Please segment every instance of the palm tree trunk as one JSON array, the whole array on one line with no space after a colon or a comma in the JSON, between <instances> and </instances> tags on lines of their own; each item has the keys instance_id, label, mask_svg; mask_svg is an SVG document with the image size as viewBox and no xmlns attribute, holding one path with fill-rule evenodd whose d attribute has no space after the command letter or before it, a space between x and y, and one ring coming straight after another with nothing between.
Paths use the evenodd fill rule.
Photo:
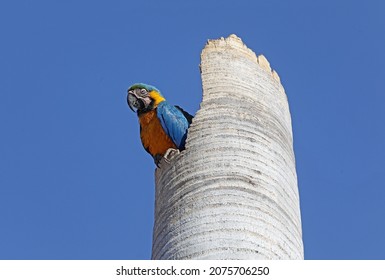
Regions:
<instances>
[{"instance_id":1,"label":"palm tree trunk","mask_svg":"<svg viewBox=\"0 0 385 280\"><path fill-rule=\"evenodd\" d=\"M209 41L203 50L201 56L201 73L203 85L203 100L190 128L185 151L173 158L170 164L162 162L155 175L156 186L155 217L152 255L152 259L303 259L303 247L299 201L293 144L291 120L287 98L276 72L271 70L268 62L264 56L257 56L243 44L240 38L233 35L227 38Z\"/></svg>"}]
</instances>

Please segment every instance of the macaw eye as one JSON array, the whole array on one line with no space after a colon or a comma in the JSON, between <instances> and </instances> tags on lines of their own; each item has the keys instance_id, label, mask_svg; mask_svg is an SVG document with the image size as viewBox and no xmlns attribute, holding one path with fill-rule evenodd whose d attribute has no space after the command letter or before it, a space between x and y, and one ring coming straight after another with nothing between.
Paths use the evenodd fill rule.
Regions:
<instances>
[{"instance_id":1,"label":"macaw eye","mask_svg":"<svg viewBox=\"0 0 385 280\"><path fill-rule=\"evenodd\" d=\"M142 95L143 95L147 94L147 90L145 89L141 89L141 91L140 91Z\"/></svg>"}]
</instances>

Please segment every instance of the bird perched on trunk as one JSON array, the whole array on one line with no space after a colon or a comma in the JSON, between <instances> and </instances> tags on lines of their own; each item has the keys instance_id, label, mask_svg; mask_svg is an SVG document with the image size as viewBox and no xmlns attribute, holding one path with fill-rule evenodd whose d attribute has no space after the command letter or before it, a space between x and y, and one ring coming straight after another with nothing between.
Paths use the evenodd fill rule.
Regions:
<instances>
[{"instance_id":1,"label":"bird perched on trunk","mask_svg":"<svg viewBox=\"0 0 385 280\"><path fill-rule=\"evenodd\" d=\"M139 119L140 127L140 135L142 143L145 149L153 158L157 167L163 157L168 161L168 156L175 152L184 150L188 129L193 117L188 113L178 106L171 105L167 102L158 89L153 86L141 83L133 84L128 90L127 101L129 106L134 112L136 111Z\"/></svg>"}]
</instances>

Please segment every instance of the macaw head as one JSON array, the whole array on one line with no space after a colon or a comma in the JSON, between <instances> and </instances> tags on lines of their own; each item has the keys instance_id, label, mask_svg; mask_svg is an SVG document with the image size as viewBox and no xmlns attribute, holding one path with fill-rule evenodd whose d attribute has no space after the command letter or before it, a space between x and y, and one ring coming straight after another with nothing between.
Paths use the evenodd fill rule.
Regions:
<instances>
[{"instance_id":1,"label":"macaw head","mask_svg":"<svg viewBox=\"0 0 385 280\"><path fill-rule=\"evenodd\" d=\"M159 103L165 100L165 99L161 94L159 90L153 86L141 83L138 83L133 85L128 89L127 102L129 106L134 112L141 113L145 112L150 111L156 108Z\"/></svg>"}]
</instances>

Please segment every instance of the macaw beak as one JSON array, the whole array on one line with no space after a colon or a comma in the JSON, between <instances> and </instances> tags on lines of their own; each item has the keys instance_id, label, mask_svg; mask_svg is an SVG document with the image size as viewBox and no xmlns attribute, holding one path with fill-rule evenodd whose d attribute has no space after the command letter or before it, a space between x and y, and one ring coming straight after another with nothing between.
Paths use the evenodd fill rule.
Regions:
<instances>
[{"instance_id":1,"label":"macaw beak","mask_svg":"<svg viewBox=\"0 0 385 280\"><path fill-rule=\"evenodd\" d=\"M129 93L127 97L127 101L128 105L133 112L136 112L140 107L140 103L137 97L132 94Z\"/></svg>"},{"instance_id":2,"label":"macaw beak","mask_svg":"<svg viewBox=\"0 0 385 280\"><path fill-rule=\"evenodd\" d=\"M127 98L127 102L129 106L132 111L137 112L141 111L142 112L145 110L149 109L151 106L152 99L148 96L141 96L140 93L140 89L137 89L133 90L129 90L128 93Z\"/></svg>"}]
</instances>

